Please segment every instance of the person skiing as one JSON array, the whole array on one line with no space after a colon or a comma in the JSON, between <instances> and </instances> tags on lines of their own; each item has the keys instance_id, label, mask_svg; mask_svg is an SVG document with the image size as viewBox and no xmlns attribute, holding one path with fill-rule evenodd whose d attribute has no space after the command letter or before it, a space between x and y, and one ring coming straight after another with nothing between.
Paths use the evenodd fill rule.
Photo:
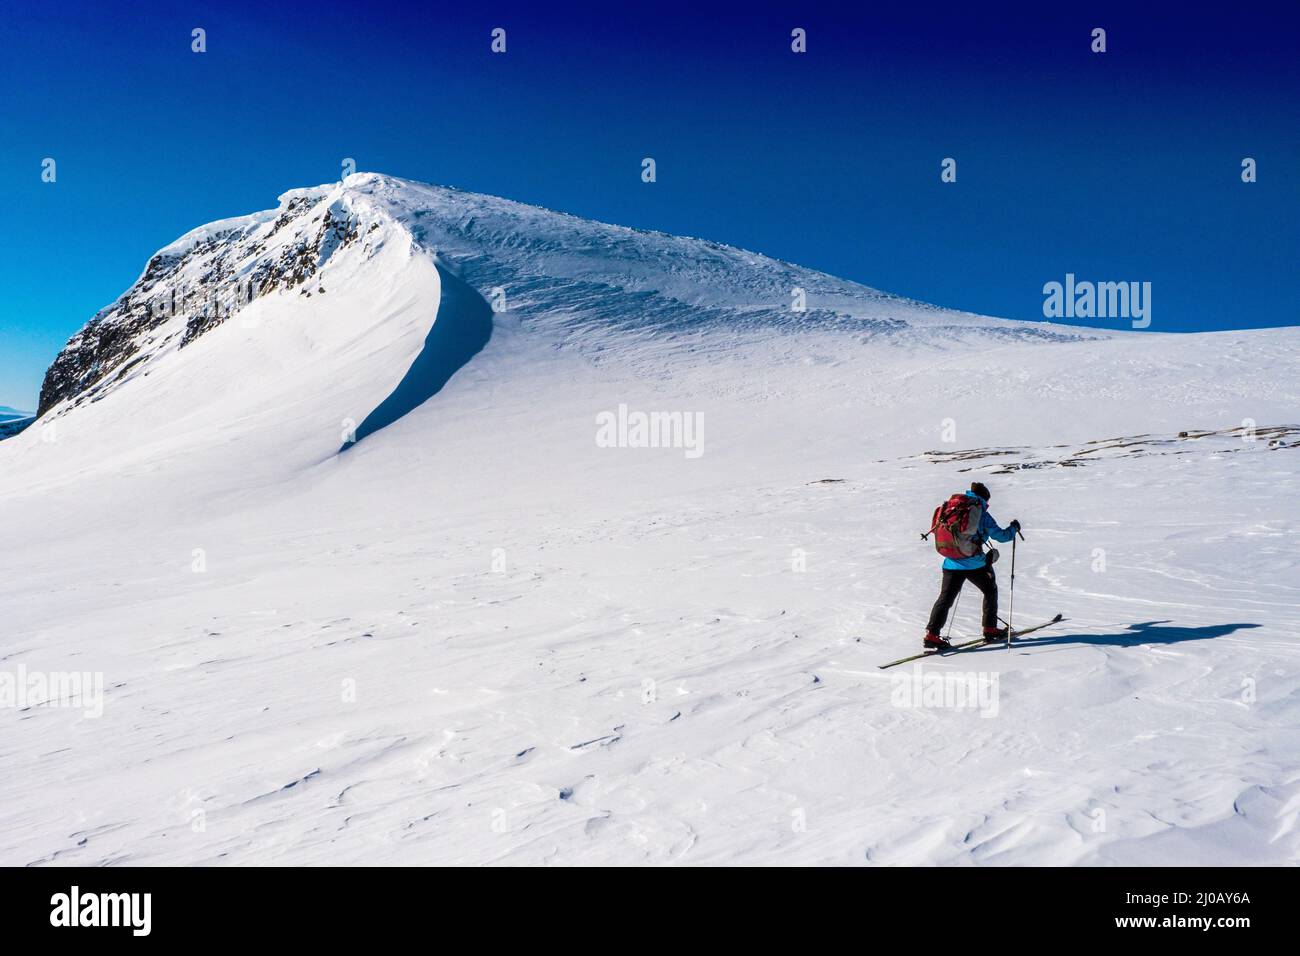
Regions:
<instances>
[{"instance_id":1,"label":"person skiing","mask_svg":"<svg viewBox=\"0 0 1300 956\"><path fill-rule=\"evenodd\" d=\"M1012 520L1006 528L999 527L987 508L991 495L989 489L981 482L973 482L964 494L954 496L936 510L931 532L936 532L936 549L944 555L940 593L930 613L922 645L928 650L947 650L953 647L941 634L951 608L963 586L968 580L983 593L982 623L984 641L1006 640L1008 631L998 626L998 588L993 565L999 553L993 548L986 555L983 549L984 542L990 539L1004 543L1012 540L1021 528L1019 520Z\"/></svg>"}]
</instances>

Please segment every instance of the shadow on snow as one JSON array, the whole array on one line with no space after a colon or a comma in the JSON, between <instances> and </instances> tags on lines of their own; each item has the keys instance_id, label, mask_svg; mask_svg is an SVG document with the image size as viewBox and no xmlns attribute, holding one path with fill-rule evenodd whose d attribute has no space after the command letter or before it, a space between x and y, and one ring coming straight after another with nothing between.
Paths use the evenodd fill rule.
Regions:
<instances>
[{"instance_id":1,"label":"shadow on snow","mask_svg":"<svg viewBox=\"0 0 1300 956\"><path fill-rule=\"evenodd\" d=\"M396 387L357 427L354 442L345 443L339 451L345 451L371 434L395 422L437 394L457 372L485 347L491 337L493 326L491 306L474 289L439 263L437 267L441 285L440 303L433 323L421 351Z\"/></svg>"},{"instance_id":2,"label":"shadow on snow","mask_svg":"<svg viewBox=\"0 0 1300 956\"><path fill-rule=\"evenodd\" d=\"M1134 646L1154 644L1163 645L1222 637L1240 630L1256 628L1262 625L1254 623L1235 623L1195 627L1163 626L1170 624L1167 620L1129 624L1124 632L1109 634L1073 634L1030 637L1014 642L1012 646L1037 647L1055 645ZM1004 649L1005 645L999 644L975 648L977 652Z\"/></svg>"}]
</instances>

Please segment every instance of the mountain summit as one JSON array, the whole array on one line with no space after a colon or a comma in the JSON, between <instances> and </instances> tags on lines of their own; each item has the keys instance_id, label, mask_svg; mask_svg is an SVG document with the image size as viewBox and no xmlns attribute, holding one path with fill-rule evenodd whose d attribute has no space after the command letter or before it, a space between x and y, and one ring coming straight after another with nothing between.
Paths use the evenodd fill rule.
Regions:
<instances>
[{"instance_id":1,"label":"mountain summit","mask_svg":"<svg viewBox=\"0 0 1300 956\"><path fill-rule=\"evenodd\" d=\"M337 183L285 192L276 209L210 223L191 231L152 256L134 284L73 337L46 373L38 414L95 401L152 370L170 354L189 348L216 328L258 304L307 300L350 287L379 260L392 274L408 268L413 257L437 263L495 309L574 344L591 347L617 333L679 337L705 333L838 328L885 341L920 330L932 339L956 339L970 334L1048 341L1073 341L1097 335L1038 323L1010 322L940 309L719 243L604 224L509 200L370 173L357 173ZM352 317L354 331L363 331L371 319L361 313ZM432 301L426 319L431 326L438 304Z\"/></svg>"}]
</instances>

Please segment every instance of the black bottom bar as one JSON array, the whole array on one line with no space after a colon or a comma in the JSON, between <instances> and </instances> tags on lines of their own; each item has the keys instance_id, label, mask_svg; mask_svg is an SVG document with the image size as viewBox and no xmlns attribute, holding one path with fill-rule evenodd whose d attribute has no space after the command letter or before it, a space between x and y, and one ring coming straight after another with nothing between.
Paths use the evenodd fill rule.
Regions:
<instances>
[{"instance_id":1,"label":"black bottom bar","mask_svg":"<svg viewBox=\"0 0 1300 956\"><path fill-rule=\"evenodd\" d=\"M552 872L421 869L75 869L0 869L0 913L8 942L49 942L75 934L83 944L113 938L130 946L147 942L292 946L390 945L394 934L453 930L498 946L504 936L550 946L574 932L589 943L604 938L609 944L702 924L737 941L782 927L812 936L851 929L865 944L879 931L915 933L918 944L1001 939L1020 948L1029 940L1083 942L1101 939L1164 943L1201 939L1221 946L1283 938L1293 928L1293 869L832 869L809 871L733 869L720 873L694 869L623 871L615 878L582 870Z\"/></svg>"}]
</instances>

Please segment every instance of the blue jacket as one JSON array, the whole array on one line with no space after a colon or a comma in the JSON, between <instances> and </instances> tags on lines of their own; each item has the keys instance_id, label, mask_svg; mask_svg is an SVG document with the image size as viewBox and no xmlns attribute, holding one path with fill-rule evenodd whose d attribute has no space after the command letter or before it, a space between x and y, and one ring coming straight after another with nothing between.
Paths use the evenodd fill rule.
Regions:
<instances>
[{"instance_id":1,"label":"blue jacket","mask_svg":"<svg viewBox=\"0 0 1300 956\"><path fill-rule=\"evenodd\" d=\"M985 505L978 532L981 542L990 539L1003 543L1010 541L1014 538L1015 531L1000 527L992 517L982 499L968 490L964 493ZM986 566L986 560L983 553L967 558L959 559L945 558L942 565L943 570L974 570Z\"/></svg>"}]
</instances>

